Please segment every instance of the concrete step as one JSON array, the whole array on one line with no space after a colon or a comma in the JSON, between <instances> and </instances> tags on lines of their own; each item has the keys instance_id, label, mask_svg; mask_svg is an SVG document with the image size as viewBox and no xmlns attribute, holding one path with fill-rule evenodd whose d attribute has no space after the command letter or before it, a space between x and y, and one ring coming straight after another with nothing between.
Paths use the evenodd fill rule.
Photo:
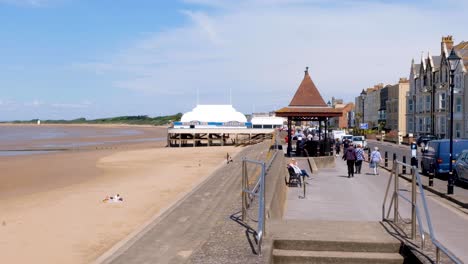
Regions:
<instances>
[{"instance_id":1,"label":"concrete step","mask_svg":"<svg viewBox=\"0 0 468 264\"><path fill-rule=\"evenodd\" d=\"M385 242L374 242L352 241L328 241L306 240L277 239L276 239L273 246L276 249L290 250L309 251L334 251L357 252L370 252L393 253L399 253L401 244L399 241Z\"/></svg>"},{"instance_id":2,"label":"concrete step","mask_svg":"<svg viewBox=\"0 0 468 264\"><path fill-rule=\"evenodd\" d=\"M303 264L312 263L316 264L329 263L366 264L366 263L373 264L400 264L404 263L404 259L400 254L396 253L359 252L333 251L309 251L293 250L273 249L273 264Z\"/></svg>"}]
</instances>

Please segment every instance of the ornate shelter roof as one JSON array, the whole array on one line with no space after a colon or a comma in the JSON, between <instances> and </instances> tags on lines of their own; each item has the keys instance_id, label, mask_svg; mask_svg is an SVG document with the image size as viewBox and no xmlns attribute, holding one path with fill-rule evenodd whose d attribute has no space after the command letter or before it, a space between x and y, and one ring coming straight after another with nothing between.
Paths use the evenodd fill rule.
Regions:
<instances>
[{"instance_id":1,"label":"ornate shelter roof","mask_svg":"<svg viewBox=\"0 0 468 264\"><path fill-rule=\"evenodd\" d=\"M315 118L324 117L337 117L342 116L342 109L336 109L331 107L326 104L314 83L311 78L308 71L308 67L306 67L305 73L304 77L293 98L288 106L280 109L275 112L276 116L283 117L292 117L301 119L308 120Z\"/></svg>"}]
</instances>

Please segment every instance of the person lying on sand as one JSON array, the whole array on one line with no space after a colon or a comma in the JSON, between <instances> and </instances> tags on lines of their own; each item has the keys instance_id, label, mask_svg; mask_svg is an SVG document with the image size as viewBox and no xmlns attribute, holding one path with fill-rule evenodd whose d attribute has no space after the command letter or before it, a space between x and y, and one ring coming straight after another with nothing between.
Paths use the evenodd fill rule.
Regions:
<instances>
[{"instance_id":1,"label":"person lying on sand","mask_svg":"<svg viewBox=\"0 0 468 264\"><path fill-rule=\"evenodd\" d=\"M117 194L114 196L106 196L105 200L104 198L103 201L104 202L123 202L123 198L119 195L121 194Z\"/></svg>"}]
</instances>

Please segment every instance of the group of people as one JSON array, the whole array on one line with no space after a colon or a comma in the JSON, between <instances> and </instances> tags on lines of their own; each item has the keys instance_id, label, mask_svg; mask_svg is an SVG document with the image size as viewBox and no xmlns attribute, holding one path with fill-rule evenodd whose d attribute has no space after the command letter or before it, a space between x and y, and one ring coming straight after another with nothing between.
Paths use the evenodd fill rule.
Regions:
<instances>
[{"instance_id":1,"label":"group of people","mask_svg":"<svg viewBox=\"0 0 468 264\"><path fill-rule=\"evenodd\" d=\"M361 174L362 164L366 159L364 152L361 145L359 144L354 148L351 143L346 139L343 143L344 153L342 159L347 162L348 174L348 178L354 177L354 174ZM378 147L374 147L374 149L371 153L369 163L369 167L373 169L374 175L378 175L378 165L381 161L381 155L379 151ZM339 156L340 150L339 141L337 140L336 148L337 156Z\"/></svg>"}]
</instances>

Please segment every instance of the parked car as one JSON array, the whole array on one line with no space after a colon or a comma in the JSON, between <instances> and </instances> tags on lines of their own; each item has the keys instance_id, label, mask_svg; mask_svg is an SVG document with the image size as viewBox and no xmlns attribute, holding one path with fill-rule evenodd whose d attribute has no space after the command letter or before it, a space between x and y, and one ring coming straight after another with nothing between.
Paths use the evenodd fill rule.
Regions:
<instances>
[{"instance_id":1,"label":"parked car","mask_svg":"<svg viewBox=\"0 0 468 264\"><path fill-rule=\"evenodd\" d=\"M354 147L357 147L357 145L361 145L364 150L368 149L367 142L365 136L353 136L352 139L352 143Z\"/></svg>"},{"instance_id":2,"label":"parked car","mask_svg":"<svg viewBox=\"0 0 468 264\"><path fill-rule=\"evenodd\" d=\"M344 142L344 140L348 140L349 142L353 142L352 141L353 136L351 135L343 135L341 139L341 142Z\"/></svg>"},{"instance_id":3,"label":"parked car","mask_svg":"<svg viewBox=\"0 0 468 264\"><path fill-rule=\"evenodd\" d=\"M462 152L458 157L458 158L455 163L454 168L455 174L458 180L466 182L468 182L468 150L466 149L462 151Z\"/></svg>"},{"instance_id":4,"label":"parked car","mask_svg":"<svg viewBox=\"0 0 468 264\"><path fill-rule=\"evenodd\" d=\"M416 142L418 146L422 147L421 143L422 144L423 142L425 147L426 146L428 141L434 140L438 139L437 136L431 135L422 135L417 138Z\"/></svg>"},{"instance_id":5,"label":"parked car","mask_svg":"<svg viewBox=\"0 0 468 264\"><path fill-rule=\"evenodd\" d=\"M426 176L429 173L434 173L435 176L447 176L449 169L450 142L447 138L442 140L436 140L428 141L426 148L422 150L421 167L421 173ZM453 139L453 159L457 159L460 154L463 151L468 149L468 139Z\"/></svg>"}]
</instances>

